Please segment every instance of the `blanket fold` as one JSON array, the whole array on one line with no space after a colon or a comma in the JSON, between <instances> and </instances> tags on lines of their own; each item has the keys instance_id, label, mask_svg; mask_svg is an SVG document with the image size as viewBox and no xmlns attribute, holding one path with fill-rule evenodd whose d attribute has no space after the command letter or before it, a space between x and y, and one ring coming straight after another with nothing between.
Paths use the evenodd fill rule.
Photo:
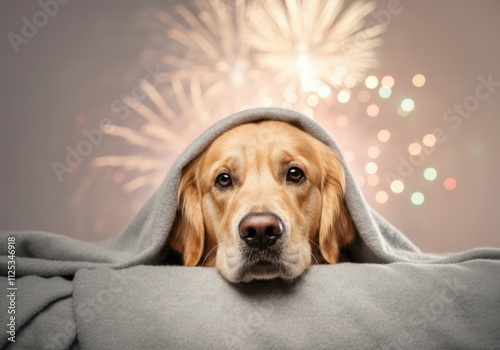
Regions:
<instances>
[{"instance_id":1,"label":"blanket fold","mask_svg":"<svg viewBox=\"0 0 500 350\"><path fill-rule=\"evenodd\" d=\"M342 154L338 146L328 133L312 120L297 112L276 108L262 108L240 112L218 122L196 139L179 157L154 195L150 198L120 236L105 242L92 244L45 232L17 232L0 234L0 277L1 285L7 287L8 237L15 237L16 295L16 340L23 348L64 349L79 347L85 349L112 348L169 348L182 345L186 348L200 344L207 348L266 348L279 347L300 348L307 343L309 348L333 348L328 344L337 344L336 348L374 348L369 343L388 348L409 348L421 341L428 347L453 348L492 348L500 343L499 311L500 249L476 249L456 254L438 255L421 252L409 239L367 204L350 170L346 164L346 204L360 236L348 248L354 263L331 266L313 266L297 284L287 286L280 282L272 285L233 286L221 279L214 269L148 265L163 265L168 251L165 243L175 219L177 191L182 168L204 150L217 136L238 125L264 120L277 120L293 124ZM444 304L434 316L430 309L425 324L411 319L437 300ZM255 314L255 323L244 315L254 308L274 308L272 313ZM257 297L251 293L264 294L277 288L283 291L279 300L274 295ZM8 322L3 299L0 314L2 323ZM0 346L14 347L2 333ZM250 326L252 336L247 340L243 329ZM245 288L255 288L248 293Z\"/></svg>"}]
</instances>

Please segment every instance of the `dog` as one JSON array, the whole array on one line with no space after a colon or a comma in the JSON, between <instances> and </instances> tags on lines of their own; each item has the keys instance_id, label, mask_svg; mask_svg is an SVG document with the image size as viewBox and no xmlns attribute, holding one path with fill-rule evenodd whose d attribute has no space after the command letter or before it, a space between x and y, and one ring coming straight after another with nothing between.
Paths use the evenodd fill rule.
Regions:
<instances>
[{"instance_id":1,"label":"dog","mask_svg":"<svg viewBox=\"0 0 500 350\"><path fill-rule=\"evenodd\" d=\"M343 163L335 151L307 133L288 123L277 121L261 121L241 125L227 131L212 142L208 148L182 170L178 193L178 212L173 228L167 239L167 245L182 255L183 264L187 266L215 266L222 276L233 283L279 278L285 280L295 280L313 263L325 263L334 264L339 262L340 251L354 239L356 234L355 227L344 202L345 180Z\"/></svg>"}]
</instances>

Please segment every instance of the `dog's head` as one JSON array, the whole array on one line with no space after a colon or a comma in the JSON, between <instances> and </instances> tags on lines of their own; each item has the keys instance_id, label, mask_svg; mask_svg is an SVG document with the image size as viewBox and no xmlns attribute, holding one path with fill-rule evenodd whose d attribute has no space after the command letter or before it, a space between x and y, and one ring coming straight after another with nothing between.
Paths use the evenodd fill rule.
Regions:
<instances>
[{"instance_id":1,"label":"dog's head","mask_svg":"<svg viewBox=\"0 0 500 350\"><path fill-rule=\"evenodd\" d=\"M178 215L172 232L168 238L168 244L182 254L184 265L215 266L226 279L232 282L246 282L256 279L269 279L273 278L294 279L303 273L311 263L323 262L336 263L339 257L339 250L353 240L355 233L354 225L344 204L344 169L341 161L334 151L308 134L289 124L275 121L265 121L240 125L221 135L199 156L183 170L178 193Z\"/></svg>"}]
</instances>

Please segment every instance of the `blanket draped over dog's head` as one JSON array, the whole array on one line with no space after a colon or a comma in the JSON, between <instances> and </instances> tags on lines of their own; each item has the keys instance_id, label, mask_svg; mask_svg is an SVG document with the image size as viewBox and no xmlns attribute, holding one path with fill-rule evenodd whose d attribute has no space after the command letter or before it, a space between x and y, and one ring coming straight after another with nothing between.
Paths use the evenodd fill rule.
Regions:
<instances>
[{"instance_id":1,"label":"blanket draped over dog's head","mask_svg":"<svg viewBox=\"0 0 500 350\"><path fill-rule=\"evenodd\" d=\"M0 236L2 265L7 264L7 236L16 236L17 275L29 275L34 274L42 276L73 275L78 269L102 266L121 268L144 264L158 264L163 262L168 252L165 244L175 219L177 208L177 192L182 168L197 156L215 139L224 132L241 124L265 120L275 120L290 123L308 133L341 154L343 154L330 135L315 122L301 114L290 110L274 108L261 108L248 110L235 114L220 121L207 130L182 153L172 167L161 185L120 236L115 239L99 244L85 243L61 236L38 232L25 232ZM499 256L499 250L483 249L442 257L422 253L406 237L371 208L366 202L349 169L346 164L346 203L359 234L358 239L349 246L349 254L355 262L387 263L394 262L430 262L439 263L456 262L478 257Z\"/></svg>"}]
</instances>

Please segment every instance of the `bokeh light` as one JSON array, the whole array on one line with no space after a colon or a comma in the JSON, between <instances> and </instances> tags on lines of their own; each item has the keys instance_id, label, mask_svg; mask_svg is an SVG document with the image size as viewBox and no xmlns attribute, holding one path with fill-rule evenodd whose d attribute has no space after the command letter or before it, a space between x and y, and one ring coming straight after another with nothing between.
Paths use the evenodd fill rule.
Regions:
<instances>
[{"instance_id":1,"label":"bokeh light","mask_svg":"<svg viewBox=\"0 0 500 350\"><path fill-rule=\"evenodd\" d=\"M455 179L450 177L451 178L446 178L444 181L444 185L445 189L450 190L450 191L455 189L457 185L457 183Z\"/></svg>"},{"instance_id":2,"label":"bokeh light","mask_svg":"<svg viewBox=\"0 0 500 350\"><path fill-rule=\"evenodd\" d=\"M356 84L356 79L352 76L346 76L343 81L344 85L348 88L353 88Z\"/></svg>"},{"instance_id":3,"label":"bokeh light","mask_svg":"<svg viewBox=\"0 0 500 350\"><path fill-rule=\"evenodd\" d=\"M271 97L270 96L266 96L264 97L263 97L261 101L262 105L262 106L267 107L269 107L273 105L273 101Z\"/></svg>"},{"instance_id":4,"label":"bokeh light","mask_svg":"<svg viewBox=\"0 0 500 350\"><path fill-rule=\"evenodd\" d=\"M335 68L334 73L334 75L342 77L346 75L347 73L347 69L343 65L339 65Z\"/></svg>"},{"instance_id":5,"label":"bokeh light","mask_svg":"<svg viewBox=\"0 0 500 350\"><path fill-rule=\"evenodd\" d=\"M116 171L113 175L113 180L117 183L121 183L123 182L125 178L125 174L124 173L120 171Z\"/></svg>"},{"instance_id":6,"label":"bokeh light","mask_svg":"<svg viewBox=\"0 0 500 350\"><path fill-rule=\"evenodd\" d=\"M387 193L388 192L382 191L378 191L375 196L375 198L378 203L383 204L387 202L389 197Z\"/></svg>"},{"instance_id":7,"label":"bokeh light","mask_svg":"<svg viewBox=\"0 0 500 350\"><path fill-rule=\"evenodd\" d=\"M346 89L342 89L338 94L337 96L337 100L341 103L347 103L350 99L351 95L350 90Z\"/></svg>"},{"instance_id":8,"label":"bokeh light","mask_svg":"<svg viewBox=\"0 0 500 350\"><path fill-rule=\"evenodd\" d=\"M341 76L334 74L331 78L331 79L330 83L334 85L334 86L338 86L342 84L342 76Z\"/></svg>"},{"instance_id":9,"label":"bokeh light","mask_svg":"<svg viewBox=\"0 0 500 350\"><path fill-rule=\"evenodd\" d=\"M307 107L303 108L301 112L305 115L311 118L315 117L314 116L314 112L311 108Z\"/></svg>"},{"instance_id":10,"label":"bokeh light","mask_svg":"<svg viewBox=\"0 0 500 350\"><path fill-rule=\"evenodd\" d=\"M378 83L378 78L374 76L368 76L365 80L365 86L370 89L374 89L377 87Z\"/></svg>"},{"instance_id":11,"label":"bokeh light","mask_svg":"<svg viewBox=\"0 0 500 350\"><path fill-rule=\"evenodd\" d=\"M358 100L363 103L367 102L370 98L370 93L368 91L364 90L363 90L358 93Z\"/></svg>"},{"instance_id":12,"label":"bokeh light","mask_svg":"<svg viewBox=\"0 0 500 350\"><path fill-rule=\"evenodd\" d=\"M318 90L318 95L322 98L327 98L331 93L331 88L327 85L322 85Z\"/></svg>"},{"instance_id":13,"label":"bokeh light","mask_svg":"<svg viewBox=\"0 0 500 350\"><path fill-rule=\"evenodd\" d=\"M367 115L371 117L376 117L379 113L379 108L376 104L372 104L368 106L366 110Z\"/></svg>"},{"instance_id":14,"label":"bokeh light","mask_svg":"<svg viewBox=\"0 0 500 350\"><path fill-rule=\"evenodd\" d=\"M293 103L297 102L297 95L294 91L294 90L290 88L286 88L283 93L283 97L285 98L287 102Z\"/></svg>"},{"instance_id":15,"label":"bokeh light","mask_svg":"<svg viewBox=\"0 0 500 350\"><path fill-rule=\"evenodd\" d=\"M369 162L365 165L365 169L366 173L370 174L374 174L378 171L378 167L376 163L374 162Z\"/></svg>"},{"instance_id":16,"label":"bokeh light","mask_svg":"<svg viewBox=\"0 0 500 350\"><path fill-rule=\"evenodd\" d=\"M391 186L390 184L391 190L395 193L399 193L403 192L404 188L404 183L400 180L394 180L393 182L392 180Z\"/></svg>"},{"instance_id":17,"label":"bokeh light","mask_svg":"<svg viewBox=\"0 0 500 350\"><path fill-rule=\"evenodd\" d=\"M310 107L314 107L318 105L319 101L319 100L318 96L314 95L309 95L307 98L307 103Z\"/></svg>"},{"instance_id":18,"label":"bokeh light","mask_svg":"<svg viewBox=\"0 0 500 350\"><path fill-rule=\"evenodd\" d=\"M381 81L381 85L384 87L391 88L393 87L395 82L393 77L391 76L384 76Z\"/></svg>"},{"instance_id":19,"label":"bokeh light","mask_svg":"<svg viewBox=\"0 0 500 350\"><path fill-rule=\"evenodd\" d=\"M391 88L383 86L381 87L380 87L378 92L380 97L384 99L386 99L390 97L392 93L392 92Z\"/></svg>"},{"instance_id":20,"label":"bokeh light","mask_svg":"<svg viewBox=\"0 0 500 350\"><path fill-rule=\"evenodd\" d=\"M411 202L415 205L421 205L424 203L425 199L425 197L423 193L419 192L414 192L411 196Z\"/></svg>"},{"instance_id":21,"label":"bokeh light","mask_svg":"<svg viewBox=\"0 0 500 350\"><path fill-rule=\"evenodd\" d=\"M356 177L356 181L358 185L360 188L364 187L365 183L365 178L363 176L359 175L357 176Z\"/></svg>"},{"instance_id":22,"label":"bokeh light","mask_svg":"<svg viewBox=\"0 0 500 350\"><path fill-rule=\"evenodd\" d=\"M408 151L410 154L415 156L420 154L422 150L422 148L420 144L415 142L415 143L410 144L408 148Z\"/></svg>"},{"instance_id":23,"label":"bokeh light","mask_svg":"<svg viewBox=\"0 0 500 350\"><path fill-rule=\"evenodd\" d=\"M370 146L367 151L368 156L371 158L377 158L380 154L380 149L376 146Z\"/></svg>"},{"instance_id":24,"label":"bokeh light","mask_svg":"<svg viewBox=\"0 0 500 350\"><path fill-rule=\"evenodd\" d=\"M416 87L421 87L425 84L426 80L425 76L421 74L417 74L413 76L412 81L413 85Z\"/></svg>"},{"instance_id":25,"label":"bokeh light","mask_svg":"<svg viewBox=\"0 0 500 350\"><path fill-rule=\"evenodd\" d=\"M415 105L414 101L410 98L406 98L402 100L401 105L401 109L406 112L410 112L414 110L415 109Z\"/></svg>"},{"instance_id":26,"label":"bokeh light","mask_svg":"<svg viewBox=\"0 0 500 350\"><path fill-rule=\"evenodd\" d=\"M346 162L350 163L354 161L355 157L355 154L351 151L348 151L344 152L344 157L346 161Z\"/></svg>"},{"instance_id":27,"label":"bokeh light","mask_svg":"<svg viewBox=\"0 0 500 350\"><path fill-rule=\"evenodd\" d=\"M377 136L379 141L382 142L386 142L390 140L391 135L389 131L385 129L379 131Z\"/></svg>"},{"instance_id":28,"label":"bokeh light","mask_svg":"<svg viewBox=\"0 0 500 350\"><path fill-rule=\"evenodd\" d=\"M378 185L380 181L380 179L378 175L374 174L367 176L367 182L370 186L374 187Z\"/></svg>"},{"instance_id":29,"label":"bokeh light","mask_svg":"<svg viewBox=\"0 0 500 350\"><path fill-rule=\"evenodd\" d=\"M423 144L428 147L433 147L436 143L437 139L436 139L435 135L431 134L428 134L424 136L422 140Z\"/></svg>"},{"instance_id":30,"label":"bokeh light","mask_svg":"<svg viewBox=\"0 0 500 350\"><path fill-rule=\"evenodd\" d=\"M423 175L424 173L424 178L428 181L434 181L437 177L437 170L434 168L430 167L425 169Z\"/></svg>"}]
</instances>

